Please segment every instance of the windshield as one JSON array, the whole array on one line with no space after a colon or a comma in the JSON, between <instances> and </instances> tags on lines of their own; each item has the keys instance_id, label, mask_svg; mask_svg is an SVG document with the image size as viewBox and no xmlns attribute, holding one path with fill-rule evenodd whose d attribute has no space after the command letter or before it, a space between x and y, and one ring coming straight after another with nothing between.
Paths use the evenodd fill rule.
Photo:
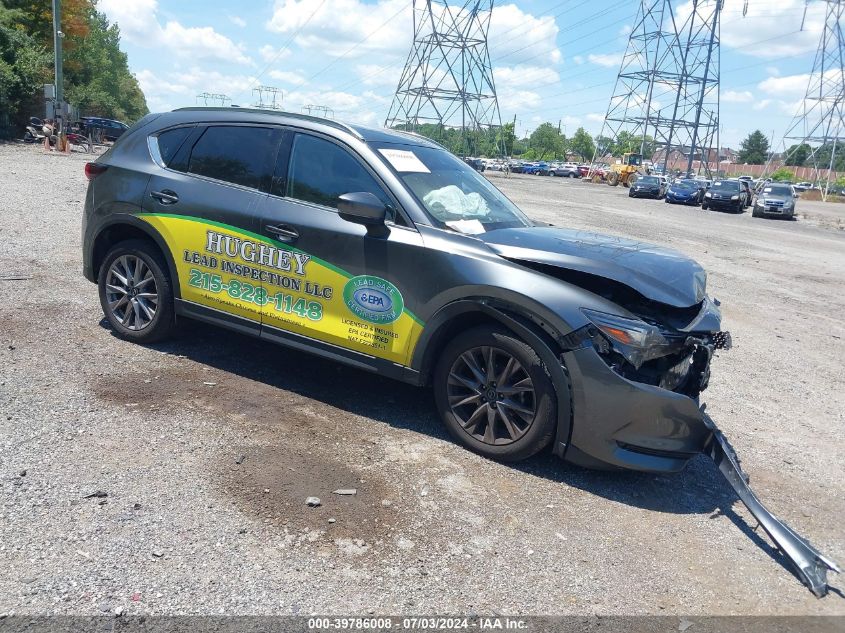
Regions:
<instances>
[{"instance_id":1,"label":"windshield","mask_svg":"<svg viewBox=\"0 0 845 633\"><path fill-rule=\"evenodd\" d=\"M658 178L653 176L646 176L639 179L639 181L643 184L660 184L660 182Z\"/></svg>"},{"instance_id":2,"label":"windshield","mask_svg":"<svg viewBox=\"0 0 845 633\"><path fill-rule=\"evenodd\" d=\"M693 189L698 188L698 184L693 182L687 181L681 181L673 183L672 188L677 189Z\"/></svg>"},{"instance_id":3,"label":"windshield","mask_svg":"<svg viewBox=\"0 0 845 633\"><path fill-rule=\"evenodd\" d=\"M767 196L791 196L792 192L791 188L787 186L774 186L770 187L764 187L763 193Z\"/></svg>"},{"instance_id":4,"label":"windshield","mask_svg":"<svg viewBox=\"0 0 845 633\"><path fill-rule=\"evenodd\" d=\"M718 181L714 182L711 188L713 190L723 191L736 192L740 191L741 184L737 181Z\"/></svg>"},{"instance_id":5,"label":"windshield","mask_svg":"<svg viewBox=\"0 0 845 633\"><path fill-rule=\"evenodd\" d=\"M485 178L445 149L384 143L374 146L385 163L393 169L426 210L436 226L468 234L478 234L498 229L532 226L532 222L494 186Z\"/></svg>"}]
</instances>

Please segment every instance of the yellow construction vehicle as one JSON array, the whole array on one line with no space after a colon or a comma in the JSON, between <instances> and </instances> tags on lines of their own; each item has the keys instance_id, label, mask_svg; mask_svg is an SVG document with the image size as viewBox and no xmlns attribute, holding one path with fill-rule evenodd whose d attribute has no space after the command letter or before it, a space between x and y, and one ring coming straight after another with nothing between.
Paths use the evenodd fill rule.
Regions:
<instances>
[{"instance_id":1,"label":"yellow construction vehicle","mask_svg":"<svg viewBox=\"0 0 845 633\"><path fill-rule=\"evenodd\" d=\"M624 153L622 157L621 163L611 165L607 171L605 179L610 186L616 186L621 183L623 186L628 187L633 184L642 173L642 155L633 153Z\"/></svg>"}]
</instances>

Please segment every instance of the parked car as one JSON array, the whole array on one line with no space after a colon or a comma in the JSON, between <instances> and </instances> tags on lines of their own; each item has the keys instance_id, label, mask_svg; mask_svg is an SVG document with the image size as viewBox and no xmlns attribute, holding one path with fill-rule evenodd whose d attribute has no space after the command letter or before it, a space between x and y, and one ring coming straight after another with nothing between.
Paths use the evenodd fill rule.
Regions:
<instances>
[{"instance_id":1,"label":"parked car","mask_svg":"<svg viewBox=\"0 0 845 633\"><path fill-rule=\"evenodd\" d=\"M660 472L678 471L719 438L698 402L707 385L714 350L728 346L718 306L706 295L706 271L682 253L634 241L534 223L475 170L436 144L416 135L291 114L229 108L187 108L143 118L107 152L84 168L89 181L83 216L83 272L96 285L106 320L116 336L145 345L175 333L176 319L197 319L417 385L432 385L439 414L450 433L465 446L493 459L520 460L549 447L558 455L579 464Z\"/></svg>"},{"instance_id":2,"label":"parked car","mask_svg":"<svg viewBox=\"0 0 845 633\"><path fill-rule=\"evenodd\" d=\"M665 185L658 176L648 176L640 176L630 187L628 195L633 198L639 197L643 197L659 199L665 195L666 189Z\"/></svg>"},{"instance_id":3,"label":"parked car","mask_svg":"<svg viewBox=\"0 0 845 633\"><path fill-rule=\"evenodd\" d=\"M802 192L810 190L814 188L812 182L802 182L794 184L793 187L796 192Z\"/></svg>"},{"instance_id":4,"label":"parked car","mask_svg":"<svg viewBox=\"0 0 845 633\"><path fill-rule=\"evenodd\" d=\"M742 179L737 179L743 189L745 193L745 208L751 207L752 203L754 192L750 182L746 180Z\"/></svg>"},{"instance_id":5,"label":"parked car","mask_svg":"<svg viewBox=\"0 0 845 633\"><path fill-rule=\"evenodd\" d=\"M667 188L665 196L665 202L672 204L691 204L700 205L703 199L705 190L697 181L686 179L673 182Z\"/></svg>"},{"instance_id":6,"label":"parked car","mask_svg":"<svg viewBox=\"0 0 845 633\"><path fill-rule=\"evenodd\" d=\"M480 173L484 172L486 168L483 159L477 158L466 157L462 160L468 165Z\"/></svg>"},{"instance_id":7,"label":"parked car","mask_svg":"<svg viewBox=\"0 0 845 633\"><path fill-rule=\"evenodd\" d=\"M521 161L513 161L509 163L510 173L523 173L524 169L524 163Z\"/></svg>"},{"instance_id":8,"label":"parked car","mask_svg":"<svg viewBox=\"0 0 845 633\"><path fill-rule=\"evenodd\" d=\"M745 189L739 181L735 180L715 180L705 194L701 208L706 209L711 208L721 210L728 210L738 213L743 213L746 205L746 194Z\"/></svg>"},{"instance_id":9,"label":"parked car","mask_svg":"<svg viewBox=\"0 0 845 633\"><path fill-rule=\"evenodd\" d=\"M578 166L579 177L583 177L587 176L590 170L590 165L580 164Z\"/></svg>"},{"instance_id":10,"label":"parked car","mask_svg":"<svg viewBox=\"0 0 845 633\"><path fill-rule=\"evenodd\" d=\"M527 174L536 175L540 175L545 176L549 174L549 164L545 162L532 162L525 165L523 169L523 173Z\"/></svg>"},{"instance_id":11,"label":"parked car","mask_svg":"<svg viewBox=\"0 0 845 633\"><path fill-rule=\"evenodd\" d=\"M553 176L557 176L573 178L577 178L581 177L578 165L574 163L563 163L551 169L549 173Z\"/></svg>"},{"instance_id":12,"label":"parked car","mask_svg":"<svg viewBox=\"0 0 845 633\"><path fill-rule=\"evenodd\" d=\"M97 117L82 117L80 120L80 128L83 134L87 135L90 133L97 133L101 134L103 140L112 141L117 141L129 127L126 123L114 120Z\"/></svg>"},{"instance_id":13,"label":"parked car","mask_svg":"<svg viewBox=\"0 0 845 633\"><path fill-rule=\"evenodd\" d=\"M758 194L752 213L752 217L764 217L768 216L785 218L789 219L794 218L797 195L793 186L781 183L775 183L773 182L765 186Z\"/></svg>"}]
</instances>

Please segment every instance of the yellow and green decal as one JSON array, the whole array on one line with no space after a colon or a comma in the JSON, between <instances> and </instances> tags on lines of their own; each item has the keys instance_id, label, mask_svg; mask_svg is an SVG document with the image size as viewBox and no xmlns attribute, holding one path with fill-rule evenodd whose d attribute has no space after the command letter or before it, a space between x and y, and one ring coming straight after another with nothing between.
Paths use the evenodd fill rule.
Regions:
<instances>
[{"instance_id":1,"label":"yellow and green decal","mask_svg":"<svg viewBox=\"0 0 845 633\"><path fill-rule=\"evenodd\" d=\"M144 213L137 216L156 229L166 242L176 265L182 299L397 363L408 365L424 324L405 307L401 291L390 281L370 275L354 276L332 264L279 241L226 224L189 216Z\"/></svg>"}]
</instances>

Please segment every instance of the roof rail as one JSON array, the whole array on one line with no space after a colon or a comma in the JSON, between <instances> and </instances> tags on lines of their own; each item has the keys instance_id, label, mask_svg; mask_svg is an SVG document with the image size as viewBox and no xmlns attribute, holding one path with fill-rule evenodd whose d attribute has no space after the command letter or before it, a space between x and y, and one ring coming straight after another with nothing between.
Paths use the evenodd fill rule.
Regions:
<instances>
[{"instance_id":1,"label":"roof rail","mask_svg":"<svg viewBox=\"0 0 845 633\"><path fill-rule=\"evenodd\" d=\"M438 146L449 151L446 147L437 141L428 137L413 131L393 129L394 128L384 128L389 132L412 137L422 139Z\"/></svg>"},{"instance_id":2,"label":"roof rail","mask_svg":"<svg viewBox=\"0 0 845 633\"><path fill-rule=\"evenodd\" d=\"M290 118L318 123L351 133L358 139L362 140L365 138L356 129L347 124L331 119L299 113L280 110L276 110L256 108L208 106L187 106L189 107L176 108L173 112L189 111L241 112L256 113L282 116Z\"/></svg>"}]
</instances>

